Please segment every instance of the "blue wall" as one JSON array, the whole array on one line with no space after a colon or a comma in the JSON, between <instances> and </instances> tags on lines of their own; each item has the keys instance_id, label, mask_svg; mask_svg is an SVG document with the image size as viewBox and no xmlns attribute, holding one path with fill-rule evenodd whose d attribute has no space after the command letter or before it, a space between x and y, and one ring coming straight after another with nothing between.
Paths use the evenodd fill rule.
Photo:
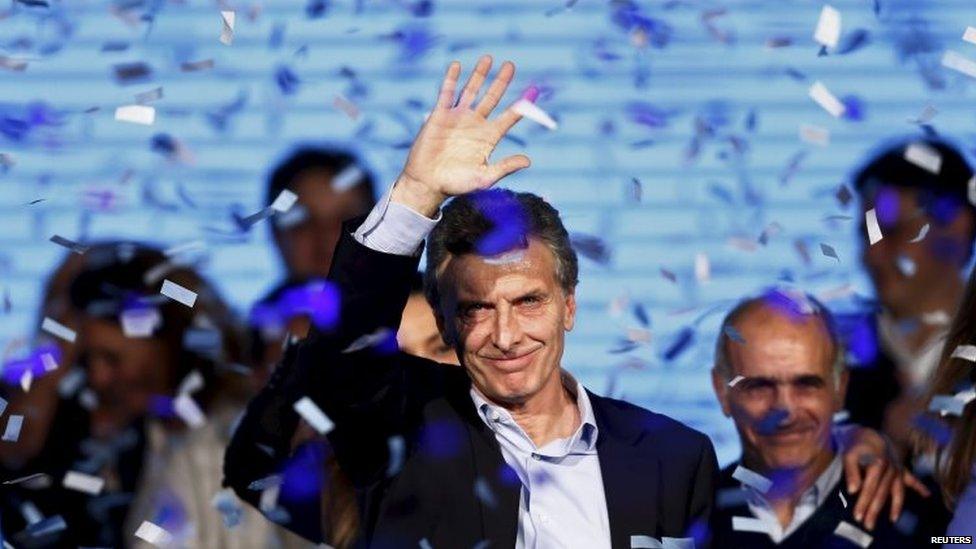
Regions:
<instances>
[{"instance_id":1,"label":"blue wall","mask_svg":"<svg viewBox=\"0 0 976 549\"><path fill-rule=\"evenodd\" d=\"M733 428L716 409L707 377L717 321L730 301L787 276L813 294L845 286L865 296L872 293L857 265L859 215L854 206L842 207L833 194L858 160L879 138L919 131L911 122L928 103L939 110L931 125L972 149L974 113L967 103L970 78L939 66L947 48L976 59L976 46L960 40L967 23L976 25L976 5L966 0L845 0L832 3L842 14L845 36L863 28L868 41L850 54L820 56L812 37L822 3L792 0L708 2L642 1L629 13L622 2L580 0L566 10L564 2L530 0L436 1L428 6L407 0L319 2L321 17L309 18L305 2L287 0L224 4L200 1L51 1L48 8L6 3L0 22L0 56L28 62L24 71L0 69L0 150L9 165L0 175L0 281L13 305L0 319L0 335L6 345L30 333L42 279L65 251L47 240L55 234L78 240L111 237L146 239L166 246L206 238L210 252L206 271L242 311L279 275L263 226L238 243L216 238L205 227L228 227L234 203L248 213L260 208L263 176L269 164L296 141L351 141L359 146L387 186L403 163L408 143L432 103L443 68L456 57L468 68L482 51L517 62L516 89L535 83L544 89L539 104L561 122L554 133L524 120L497 154L525 151L534 167L505 183L546 196L560 209L570 230L603 238L613 255L607 264L584 260L580 283L581 317L569 341L565 365L593 389L605 393L616 371L615 394L686 421L712 435L724 463L739 451ZM627 328L641 326L634 314L612 315L610 303L625 294L650 316L651 343L624 354L611 353ZM163 88L153 127L114 121L114 108L155 87ZM854 119L834 119L806 95L817 79L850 104ZM156 133L181 142L193 160L176 163L150 147ZM144 61L153 71L142 83L119 83L112 66ZM695 340L673 361L661 358L683 328L695 325ZM238 11L233 45L220 44L220 8ZM829 146L805 143L797 135L803 123L830 130ZM339 93L361 109L358 121L332 106ZM700 253L711 262L710 280L697 281L693 264ZM299 80L287 95L275 81L284 66ZM182 72L180 63L213 59L210 70ZM839 261L820 253L821 242L836 248ZM790 39L789 47L767 48L770 39ZM765 245L756 242L764 229L776 223ZM100 193L111 197L109 208L98 207ZM640 201L634 195L634 177L642 183ZM797 250L798 244L809 248L808 262ZM850 215L850 220L825 220L830 215ZM688 154L698 134L698 154ZM844 309L850 298L830 302Z\"/></svg>"}]
</instances>

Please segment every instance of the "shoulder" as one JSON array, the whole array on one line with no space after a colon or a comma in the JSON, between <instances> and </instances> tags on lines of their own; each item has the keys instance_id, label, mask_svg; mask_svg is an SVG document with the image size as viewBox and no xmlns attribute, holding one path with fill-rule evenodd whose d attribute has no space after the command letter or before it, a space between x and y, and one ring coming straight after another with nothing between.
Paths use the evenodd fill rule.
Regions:
<instances>
[{"instance_id":1,"label":"shoulder","mask_svg":"<svg viewBox=\"0 0 976 549\"><path fill-rule=\"evenodd\" d=\"M706 451L713 452L711 441L706 435L670 417L622 400L597 396L589 393L590 398L599 422L601 414L607 427L621 434L634 436L656 445L666 442L661 448L671 451L680 449L696 453Z\"/></svg>"}]
</instances>

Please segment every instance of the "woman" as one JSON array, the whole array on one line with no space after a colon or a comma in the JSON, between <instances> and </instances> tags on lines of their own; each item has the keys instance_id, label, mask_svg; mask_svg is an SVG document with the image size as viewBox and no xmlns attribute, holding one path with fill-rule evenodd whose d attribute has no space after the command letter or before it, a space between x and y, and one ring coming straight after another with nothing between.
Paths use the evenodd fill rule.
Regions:
<instances>
[{"instance_id":1,"label":"woman","mask_svg":"<svg viewBox=\"0 0 976 549\"><path fill-rule=\"evenodd\" d=\"M976 345L976 280L976 269L970 275L962 303L948 333L945 345L926 400L930 410L938 411L941 419L929 417L920 423L923 432L920 433L928 448L936 448L936 472L946 503L955 512L946 534L950 536L973 535L976 531L976 485L976 406L972 402L971 392L976 384L976 364L964 346Z\"/></svg>"}]
</instances>

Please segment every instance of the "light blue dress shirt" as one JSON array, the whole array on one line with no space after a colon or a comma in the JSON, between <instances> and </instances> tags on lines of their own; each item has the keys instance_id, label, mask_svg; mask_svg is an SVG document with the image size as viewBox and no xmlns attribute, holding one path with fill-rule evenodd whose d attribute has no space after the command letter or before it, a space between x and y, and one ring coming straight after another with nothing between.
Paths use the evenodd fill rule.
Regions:
<instances>
[{"instance_id":1,"label":"light blue dress shirt","mask_svg":"<svg viewBox=\"0 0 976 549\"><path fill-rule=\"evenodd\" d=\"M607 549L611 547L608 513L596 445L598 430L588 396L582 385L566 372L562 372L562 383L575 397L582 423L570 438L553 440L539 449L504 408L492 404L472 386L471 398L482 419L494 433L506 463L516 471L522 484L518 517L517 549L548 549L571 548ZM408 256L420 254L421 245L440 218L430 219L406 206L391 201L388 192L353 235L358 242L372 249L386 253Z\"/></svg>"}]
</instances>

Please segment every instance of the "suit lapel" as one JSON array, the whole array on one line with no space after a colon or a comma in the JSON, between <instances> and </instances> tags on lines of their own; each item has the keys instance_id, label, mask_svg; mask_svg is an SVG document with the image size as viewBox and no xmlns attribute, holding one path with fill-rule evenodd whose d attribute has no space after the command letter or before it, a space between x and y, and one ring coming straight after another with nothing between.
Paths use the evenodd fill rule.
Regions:
<instances>
[{"instance_id":1,"label":"suit lapel","mask_svg":"<svg viewBox=\"0 0 976 549\"><path fill-rule=\"evenodd\" d=\"M640 426L628 425L599 397L589 393L597 423L598 433L597 447L604 488L613 547L629 548L631 535L644 535L657 537L660 482L658 459L652 455L642 455L637 445L641 433Z\"/></svg>"}]
</instances>

